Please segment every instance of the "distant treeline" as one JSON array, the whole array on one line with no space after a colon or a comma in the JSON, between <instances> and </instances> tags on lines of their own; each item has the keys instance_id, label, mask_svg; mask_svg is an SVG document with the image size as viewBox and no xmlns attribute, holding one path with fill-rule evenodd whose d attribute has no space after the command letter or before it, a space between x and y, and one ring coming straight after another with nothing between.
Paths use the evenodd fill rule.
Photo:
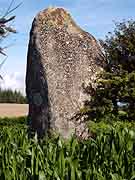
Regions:
<instances>
[{"instance_id":1,"label":"distant treeline","mask_svg":"<svg viewBox=\"0 0 135 180\"><path fill-rule=\"evenodd\" d=\"M10 89L4 90L0 88L0 103L14 103L23 104L27 103L27 100L25 96L23 96L21 92L14 90L16 91L14 91Z\"/></svg>"}]
</instances>

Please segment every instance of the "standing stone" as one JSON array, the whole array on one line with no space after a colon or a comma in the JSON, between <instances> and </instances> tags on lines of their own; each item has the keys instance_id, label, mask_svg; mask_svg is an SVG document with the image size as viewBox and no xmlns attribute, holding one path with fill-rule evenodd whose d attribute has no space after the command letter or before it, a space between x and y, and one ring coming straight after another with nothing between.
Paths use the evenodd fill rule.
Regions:
<instances>
[{"instance_id":1,"label":"standing stone","mask_svg":"<svg viewBox=\"0 0 135 180\"><path fill-rule=\"evenodd\" d=\"M44 10L37 15L33 22L32 28L30 34L30 39L28 53L27 63L26 86L26 91L28 99L29 105L29 114L28 116L31 121L31 127L37 131L41 135L45 133L50 129L54 129L58 131L63 137L68 137L77 130L79 130L81 134L84 129L83 125L78 128L75 121L73 117L78 113L84 102L87 98L86 94L84 92L82 85L87 85L90 83L94 86L94 81L96 78L97 73L101 72L105 62L104 57L101 51L100 47L94 37L80 28L73 20L70 15L64 9L60 8L50 8Z\"/></svg>"}]
</instances>

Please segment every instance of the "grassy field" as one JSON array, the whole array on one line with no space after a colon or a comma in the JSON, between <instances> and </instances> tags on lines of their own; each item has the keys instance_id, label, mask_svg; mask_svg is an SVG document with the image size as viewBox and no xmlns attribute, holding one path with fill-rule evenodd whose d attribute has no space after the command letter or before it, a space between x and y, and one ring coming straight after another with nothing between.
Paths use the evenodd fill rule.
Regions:
<instances>
[{"instance_id":1,"label":"grassy field","mask_svg":"<svg viewBox=\"0 0 135 180\"><path fill-rule=\"evenodd\" d=\"M26 124L26 117L21 118L8 118L0 119L0 179L3 180L70 180L135 180L135 128L134 124L130 123L122 122L116 122L111 124L99 123L90 123L91 131L93 131L96 135L94 139L90 139L86 141L80 141L73 137L66 141L57 135L54 135L50 137L46 137L43 139L38 139L36 133L33 138L28 137L28 130Z\"/></svg>"},{"instance_id":2,"label":"grassy field","mask_svg":"<svg viewBox=\"0 0 135 180\"><path fill-rule=\"evenodd\" d=\"M28 104L6 104L2 103L4 104L0 104L0 117L15 117L26 116L28 113Z\"/></svg>"},{"instance_id":3,"label":"grassy field","mask_svg":"<svg viewBox=\"0 0 135 180\"><path fill-rule=\"evenodd\" d=\"M26 179L35 180L135 180L135 123L123 122L116 122L108 123L102 122L98 123L90 122L89 125L90 130L96 135L92 138L86 141L81 141L72 136L69 140L63 140L60 136L56 134L52 136L48 137L44 137L44 139L38 139L36 133L31 139L28 135L27 119L28 105L8 104L0 104L0 174L0 179L5 180L28 180ZM18 117L21 115L23 117Z\"/></svg>"}]
</instances>

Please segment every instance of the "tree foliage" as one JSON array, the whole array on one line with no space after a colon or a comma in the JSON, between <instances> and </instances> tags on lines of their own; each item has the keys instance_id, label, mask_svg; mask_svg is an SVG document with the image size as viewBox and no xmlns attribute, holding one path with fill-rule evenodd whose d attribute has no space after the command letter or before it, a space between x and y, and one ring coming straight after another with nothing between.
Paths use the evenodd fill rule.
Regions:
<instances>
[{"instance_id":1,"label":"tree foliage","mask_svg":"<svg viewBox=\"0 0 135 180\"><path fill-rule=\"evenodd\" d=\"M26 97L25 97L20 93L22 92L17 91L13 91L10 89L4 90L0 89L0 103L16 103L23 104L27 103L27 101Z\"/></svg>"},{"instance_id":2,"label":"tree foliage","mask_svg":"<svg viewBox=\"0 0 135 180\"><path fill-rule=\"evenodd\" d=\"M83 114L87 114L89 119L96 120L94 121L99 121L103 119L110 120L114 119L123 120L128 120L130 121L135 120L135 21L131 20L130 21L119 23L117 23L115 28L114 33L110 33L106 38L106 40L101 42L103 48L108 62L104 72L101 76L100 80L97 81L97 87L91 101L87 101L83 110ZM85 91L89 94L91 86Z\"/></svg>"},{"instance_id":3,"label":"tree foliage","mask_svg":"<svg viewBox=\"0 0 135 180\"><path fill-rule=\"evenodd\" d=\"M118 65L121 65L123 69L129 72L131 72L135 70L135 21L131 20L125 22L119 23L116 24L116 29L115 27L114 33L110 33L110 36L107 36L105 41L101 41L101 43L105 51L107 60L108 60L109 67L114 70L114 69L118 69Z\"/></svg>"},{"instance_id":4,"label":"tree foliage","mask_svg":"<svg viewBox=\"0 0 135 180\"><path fill-rule=\"evenodd\" d=\"M2 40L6 38L9 32L10 34L10 32L15 33L16 31L14 29L7 25L7 23L13 20L14 18L15 20L15 16L9 17L11 18L6 18L3 16L4 17L0 17L0 42L1 44ZM5 48L4 48L0 46L0 54L5 55L3 56L7 56L4 51ZM5 58L0 64L0 68L1 68L5 60ZM2 76L0 75L1 80L2 78Z\"/></svg>"},{"instance_id":5,"label":"tree foliage","mask_svg":"<svg viewBox=\"0 0 135 180\"><path fill-rule=\"evenodd\" d=\"M16 30L9 25L9 21L10 22L14 20L16 16L11 16L11 13L18 8L21 4L21 3L16 6L12 8L14 1L15 0L11 0L11 2L8 7L6 12L5 12L3 16L0 17L0 45L4 39L11 33L16 33ZM0 46L0 54L5 55L3 56L7 56L5 52L3 51L8 47L4 47ZM0 69L5 61L5 58L2 62L1 60L0 67ZM2 77L0 74L0 78L2 79Z\"/></svg>"}]
</instances>

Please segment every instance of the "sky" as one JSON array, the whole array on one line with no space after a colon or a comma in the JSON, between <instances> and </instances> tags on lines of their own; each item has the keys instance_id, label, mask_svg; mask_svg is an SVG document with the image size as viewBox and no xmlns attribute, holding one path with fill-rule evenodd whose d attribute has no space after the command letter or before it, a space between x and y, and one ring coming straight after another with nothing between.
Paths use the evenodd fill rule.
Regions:
<instances>
[{"instance_id":1,"label":"sky","mask_svg":"<svg viewBox=\"0 0 135 180\"><path fill-rule=\"evenodd\" d=\"M135 0L14 0L13 8L14 7L21 2L23 4L10 15L16 15L16 19L10 24L17 30L17 34L12 34L2 42L2 46L9 46L5 51L7 53L8 57L0 70L0 72L4 79L3 81L0 81L0 86L3 88L10 88L14 90L16 89L20 91L25 94L25 79L26 71L27 53L29 38L29 34L31 27L32 22L37 13L42 10L49 7L62 7L66 9L71 15L78 25L86 31L94 35L96 39L104 39L108 32L112 32L115 26L113 22L120 22L124 20L135 19ZM0 17L6 12L7 8L11 1L12 0L0 0ZM1 63L4 57L0 56L0 61Z\"/></svg>"}]
</instances>

